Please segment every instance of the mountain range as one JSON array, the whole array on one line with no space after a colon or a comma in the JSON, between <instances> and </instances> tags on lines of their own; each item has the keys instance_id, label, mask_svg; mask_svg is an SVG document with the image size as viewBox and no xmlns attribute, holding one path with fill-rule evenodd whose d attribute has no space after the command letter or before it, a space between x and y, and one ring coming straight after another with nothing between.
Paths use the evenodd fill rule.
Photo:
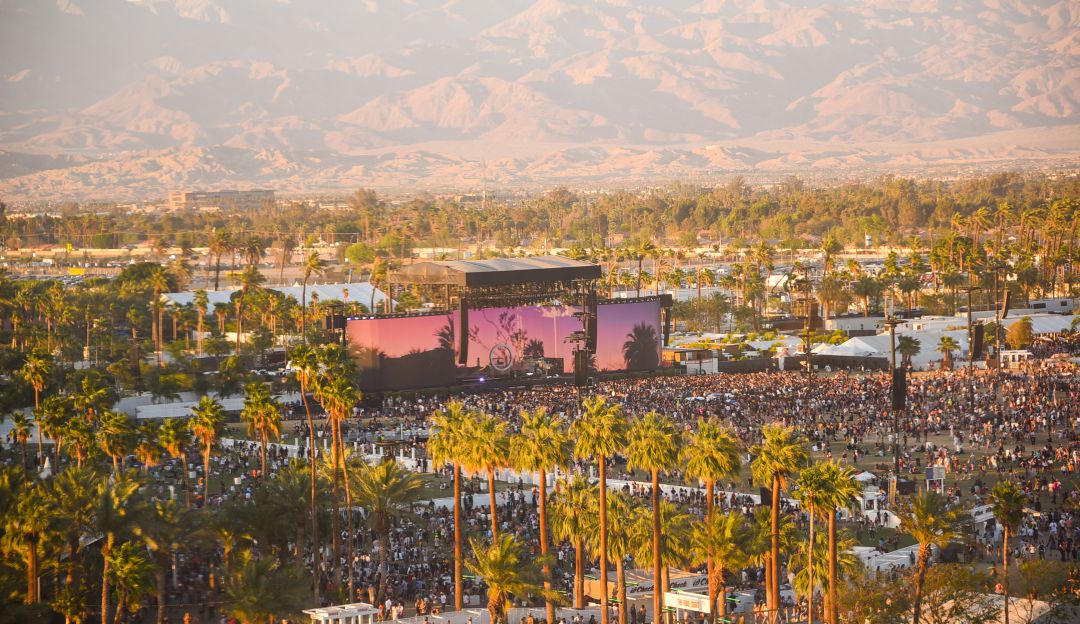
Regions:
<instances>
[{"instance_id":1,"label":"mountain range","mask_svg":"<svg viewBox=\"0 0 1080 624\"><path fill-rule=\"evenodd\" d=\"M1061 0L394 0L0 0L0 196L10 200L151 199L176 189L269 187L288 194L371 188L406 190L571 184L606 185L674 179L706 180L733 173L767 175L816 171L847 175L887 171L1079 165L1080 152L1080 1Z\"/></svg>"}]
</instances>

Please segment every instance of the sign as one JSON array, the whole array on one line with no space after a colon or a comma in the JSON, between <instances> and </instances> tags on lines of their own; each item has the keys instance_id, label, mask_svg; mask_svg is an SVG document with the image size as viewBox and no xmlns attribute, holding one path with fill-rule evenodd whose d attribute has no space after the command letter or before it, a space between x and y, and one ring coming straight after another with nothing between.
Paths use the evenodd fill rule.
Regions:
<instances>
[{"instance_id":1,"label":"sign","mask_svg":"<svg viewBox=\"0 0 1080 624\"><path fill-rule=\"evenodd\" d=\"M931 481L943 481L945 478L945 466L931 466L926 468L926 480Z\"/></svg>"},{"instance_id":2,"label":"sign","mask_svg":"<svg viewBox=\"0 0 1080 624\"><path fill-rule=\"evenodd\" d=\"M707 614L711 613L708 597L707 595L695 594L679 592L665 592L664 597L664 606L678 610L684 610Z\"/></svg>"}]
</instances>

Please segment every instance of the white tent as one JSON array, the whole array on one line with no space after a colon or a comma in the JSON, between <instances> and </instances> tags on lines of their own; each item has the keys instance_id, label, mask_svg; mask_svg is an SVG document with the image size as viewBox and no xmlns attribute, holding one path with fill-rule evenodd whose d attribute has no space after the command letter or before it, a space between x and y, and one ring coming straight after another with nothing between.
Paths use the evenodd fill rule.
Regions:
<instances>
[{"instance_id":1,"label":"white tent","mask_svg":"<svg viewBox=\"0 0 1080 624\"><path fill-rule=\"evenodd\" d=\"M333 300L357 302L369 307L372 302L372 296L374 292L374 304L379 305L386 299L385 294L368 282L326 284L308 283L306 290L307 305L311 305L315 296L320 302ZM240 289L206 290L209 305L206 314L212 314L216 303L232 304L231 296ZM172 293L162 293L162 300L169 305L182 306L194 303L195 290ZM293 297L298 303L304 293L301 284L292 286L273 286L265 288L281 293L287 297Z\"/></svg>"},{"instance_id":2,"label":"white tent","mask_svg":"<svg viewBox=\"0 0 1080 624\"><path fill-rule=\"evenodd\" d=\"M953 354L954 361L966 356L967 344L967 331L906 331L897 333L897 341L902 334L916 338L920 344L920 352L912 357L912 367L917 370L926 370L931 362L939 362L942 358L942 354L936 350L942 336L950 336L960 345L960 351ZM813 349L814 354L851 356L890 357L890 336L885 334L852 338L840 345L821 344ZM901 362L901 356L897 352L897 364Z\"/></svg>"}]
</instances>

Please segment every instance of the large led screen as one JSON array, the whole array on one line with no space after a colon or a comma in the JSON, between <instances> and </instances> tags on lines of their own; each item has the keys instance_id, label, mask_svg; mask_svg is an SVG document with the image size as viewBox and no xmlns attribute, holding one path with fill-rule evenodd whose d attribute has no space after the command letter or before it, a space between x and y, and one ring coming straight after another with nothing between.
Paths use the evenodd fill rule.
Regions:
<instances>
[{"instance_id":1,"label":"large led screen","mask_svg":"<svg viewBox=\"0 0 1080 624\"><path fill-rule=\"evenodd\" d=\"M458 336L460 313L349 320L347 327L348 342L361 370L361 387L367 389L400 389L451 385L457 380L472 376L523 376L572 372L574 343L566 341L571 334L582 329L582 321L575 314L581 308L564 306L533 306L529 307L470 309L467 315L468 351L465 365L459 365ZM660 366L660 303L653 300L623 303L605 302L598 307L597 351L591 362L593 368L600 371L651 370Z\"/></svg>"}]
</instances>

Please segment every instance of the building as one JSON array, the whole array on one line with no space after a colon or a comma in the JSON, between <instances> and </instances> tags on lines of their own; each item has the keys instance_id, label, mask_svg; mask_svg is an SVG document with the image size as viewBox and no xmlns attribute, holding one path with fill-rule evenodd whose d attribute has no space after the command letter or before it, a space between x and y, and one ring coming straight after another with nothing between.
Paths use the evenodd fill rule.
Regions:
<instances>
[{"instance_id":1,"label":"building","mask_svg":"<svg viewBox=\"0 0 1080 624\"><path fill-rule=\"evenodd\" d=\"M186 210L213 210L252 211L262 208L268 203L273 204L276 198L273 190L258 190L242 191L230 190L228 191L185 191L169 193L168 208L173 211Z\"/></svg>"}]
</instances>

